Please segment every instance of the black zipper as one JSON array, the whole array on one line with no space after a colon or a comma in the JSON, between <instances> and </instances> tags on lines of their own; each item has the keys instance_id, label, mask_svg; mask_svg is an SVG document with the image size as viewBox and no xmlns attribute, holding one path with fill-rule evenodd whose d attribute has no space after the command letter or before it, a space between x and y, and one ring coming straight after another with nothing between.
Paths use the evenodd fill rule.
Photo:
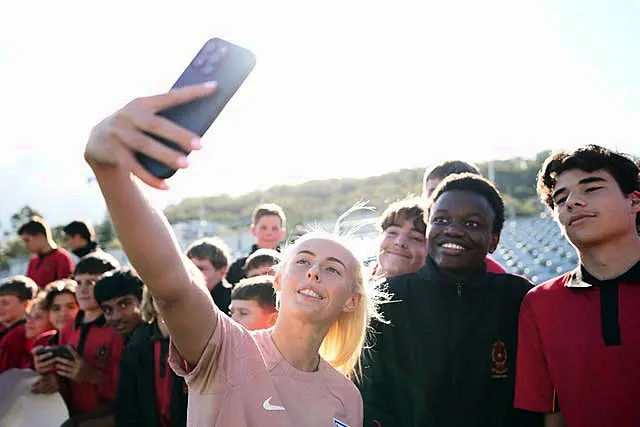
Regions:
<instances>
[{"instance_id":1,"label":"black zipper","mask_svg":"<svg viewBox=\"0 0 640 427\"><path fill-rule=\"evenodd\" d=\"M462 288L462 283L456 283L456 289L457 297L455 304L455 315L453 320L454 324L453 340L454 338L453 352L452 356L454 361L453 365L452 388L453 386L452 392L454 400L457 401L459 397L459 373L457 345L459 339L458 335L460 332L460 318L462 310L461 306Z\"/></svg>"}]
</instances>

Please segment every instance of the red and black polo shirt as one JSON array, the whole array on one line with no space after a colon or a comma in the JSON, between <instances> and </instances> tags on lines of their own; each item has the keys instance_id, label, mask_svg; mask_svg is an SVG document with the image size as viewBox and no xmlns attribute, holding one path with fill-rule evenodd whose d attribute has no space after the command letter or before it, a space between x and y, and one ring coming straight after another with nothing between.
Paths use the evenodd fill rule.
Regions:
<instances>
[{"instance_id":1,"label":"red and black polo shirt","mask_svg":"<svg viewBox=\"0 0 640 427\"><path fill-rule=\"evenodd\" d=\"M0 374L12 368L23 368L24 360L27 358L29 351L25 328L26 319L23 319L16 322L7 328L0 339Z\"/></svg>"},{"instance_id":2,"label":"red and black polo shirt","mask_svg":"<svg viewBox=\"0 0 640 427\"><path fill-rule=\"evenodd\" d=\"M29 262L26 275L32 279L41 288L56 280L70 277L74 268L73 261L69 253L65 250L61 248L56 248L46 254L33 256Z\"/></svg>"},{"instance_id":3,"label":"red and black polo shirt","mask_svg":"<svg viewBox=\"0 0 640 427\"><path fill-rule=\"evenodd\" d=\"M171 425L171 401L173 385L173 381L181 379L177 378L174 379L168 363L169 337L163 337L158 328L155 328L154 334L151 338L153 342L154 350L154 383L156 398L156 405L160 422L163 427Z\"/></svg>"},{"instance_id":4,"label":"red and black polo shirt","mask_svg":"<svg viewBox=\"0 0 640 427\"><path fill-rule=\"evenodd\" d=\"M61 333L60 344L71 344L89 365L105 373L104 381L99 386L89 383L78 383L70 380L70 413L75 414L84 413L90 411L99 405L114 400L117 383L120 359L124 344L121 338L114 329L106 325L104 316L99 317L92 322L83 323L84 311L79 311L73 324L67 326Z\"/></svg>"},{"instance_id":5,"label":"red and black polo shirt","mask_svg":"<svg viewBox=\"0 0 640 427\"><path fill-rule=\"evenodd\" d=\"M560 411L568 426L593 427L597 426L640 427L640 262L618 278L602 281L595 278L582 267L545 283L531 290L524 299L520 313L515 406L526 410L545 413Z\"/></svg>"}]
</instances>

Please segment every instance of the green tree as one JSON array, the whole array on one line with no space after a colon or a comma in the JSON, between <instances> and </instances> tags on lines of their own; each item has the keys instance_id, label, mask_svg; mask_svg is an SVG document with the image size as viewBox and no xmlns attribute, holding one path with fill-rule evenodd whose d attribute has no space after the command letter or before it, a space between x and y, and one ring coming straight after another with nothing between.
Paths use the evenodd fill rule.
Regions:
<instances>
[{"instance_id":1,"label":"green tree","mask_svg":"<svg viewBox=\"0 0 640 427\"><path fill-rule=\"evenodd\" d=\"M115 231L109 216L106 216L102 223L98 224L95 228L96 238L101 245L106 246L110 244L116 237Z\"/></svg>"},{"instance_id":2,"label":"green tree","mask_svg":"<svg viewBox=\"0 0 640 427\"><path fill-rule=\"evenodd\" d=\"M39 211L36 210L27 205L25 205L17 212L12 215L10 219L11 223L12 230L15 232L25 223L29 221L33 216L38 216L42 217Z\"/></svg>"}]
</instances>

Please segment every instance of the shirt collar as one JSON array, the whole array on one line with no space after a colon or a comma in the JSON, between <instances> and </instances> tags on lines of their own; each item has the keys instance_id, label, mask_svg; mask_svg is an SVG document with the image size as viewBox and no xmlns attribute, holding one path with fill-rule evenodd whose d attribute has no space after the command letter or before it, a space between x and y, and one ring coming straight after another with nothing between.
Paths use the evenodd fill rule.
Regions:
<instances>
[{"instance_id":1,"label":"shirt collar","mask_svg":"<svg viewBox=\"0 0 640 427\"><path fill-rule=\"evenodd\" d=\"M569 280L566 282L565 286L571 288L589 288L593 286L599 286L603 284L614 283L627 283L634 282L640 284L640 261L624 273L615 278L607 280L599 280L592 275L581 265L571 272Z\"/></svg>"},{"instance_id":2,"label":"shirt collar","mask_svg":"<svg viewBox=\"0 0 640 427\"><path fill-rule=\"evenodd\" d=\"M75 319L74 320L74 329L77 329L84 324L85 325L94 325L100 327L105 326L106 324L106 320L104 316L105 315L100 315L99 317L92 321L87 323L83 323L83 320L85 312L81 310L77 314Z\"/></svg>"}]
</instances>

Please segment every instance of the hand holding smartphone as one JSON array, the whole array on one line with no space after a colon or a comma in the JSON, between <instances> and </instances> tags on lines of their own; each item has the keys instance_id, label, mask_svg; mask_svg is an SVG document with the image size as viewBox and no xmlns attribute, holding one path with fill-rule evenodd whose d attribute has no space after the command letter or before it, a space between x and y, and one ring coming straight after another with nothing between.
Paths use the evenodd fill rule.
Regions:
<instances>
[{"instance_id":1,"label":"hand holding smartphone","mask_svg":"<svg viewBox=\"0 0 640 427\"><path fill-rule=\"evenodd\" d=\"M74 356L70 351L67 345L59 345L57 346L48 346L42 347L36 350L35 353L37 355L47 354L47 353L52 355L44 360L48 360L55 357L60 357L69 360L74 360Z\"/></svg>"},{"instance_id":2,"label":"hand holding smartphone","mask_svg":"<svg viewBox=\"0 0 640 427\"><path fill-rule=\"evenodd\" d=\"M254 68L256 62L254 54L246 49L219 38L214 38L207 41L171 89L214 81L218 84L212 95L159 112L158 115L168 119L202 137ZM141 165L155 176L165 180L175 174L176 170L160 162L141 153L137 153L136 158ZM158 141L178 151L188 154L183 148L171 141L149 134Z\"/></svg>"}]
</instances>

